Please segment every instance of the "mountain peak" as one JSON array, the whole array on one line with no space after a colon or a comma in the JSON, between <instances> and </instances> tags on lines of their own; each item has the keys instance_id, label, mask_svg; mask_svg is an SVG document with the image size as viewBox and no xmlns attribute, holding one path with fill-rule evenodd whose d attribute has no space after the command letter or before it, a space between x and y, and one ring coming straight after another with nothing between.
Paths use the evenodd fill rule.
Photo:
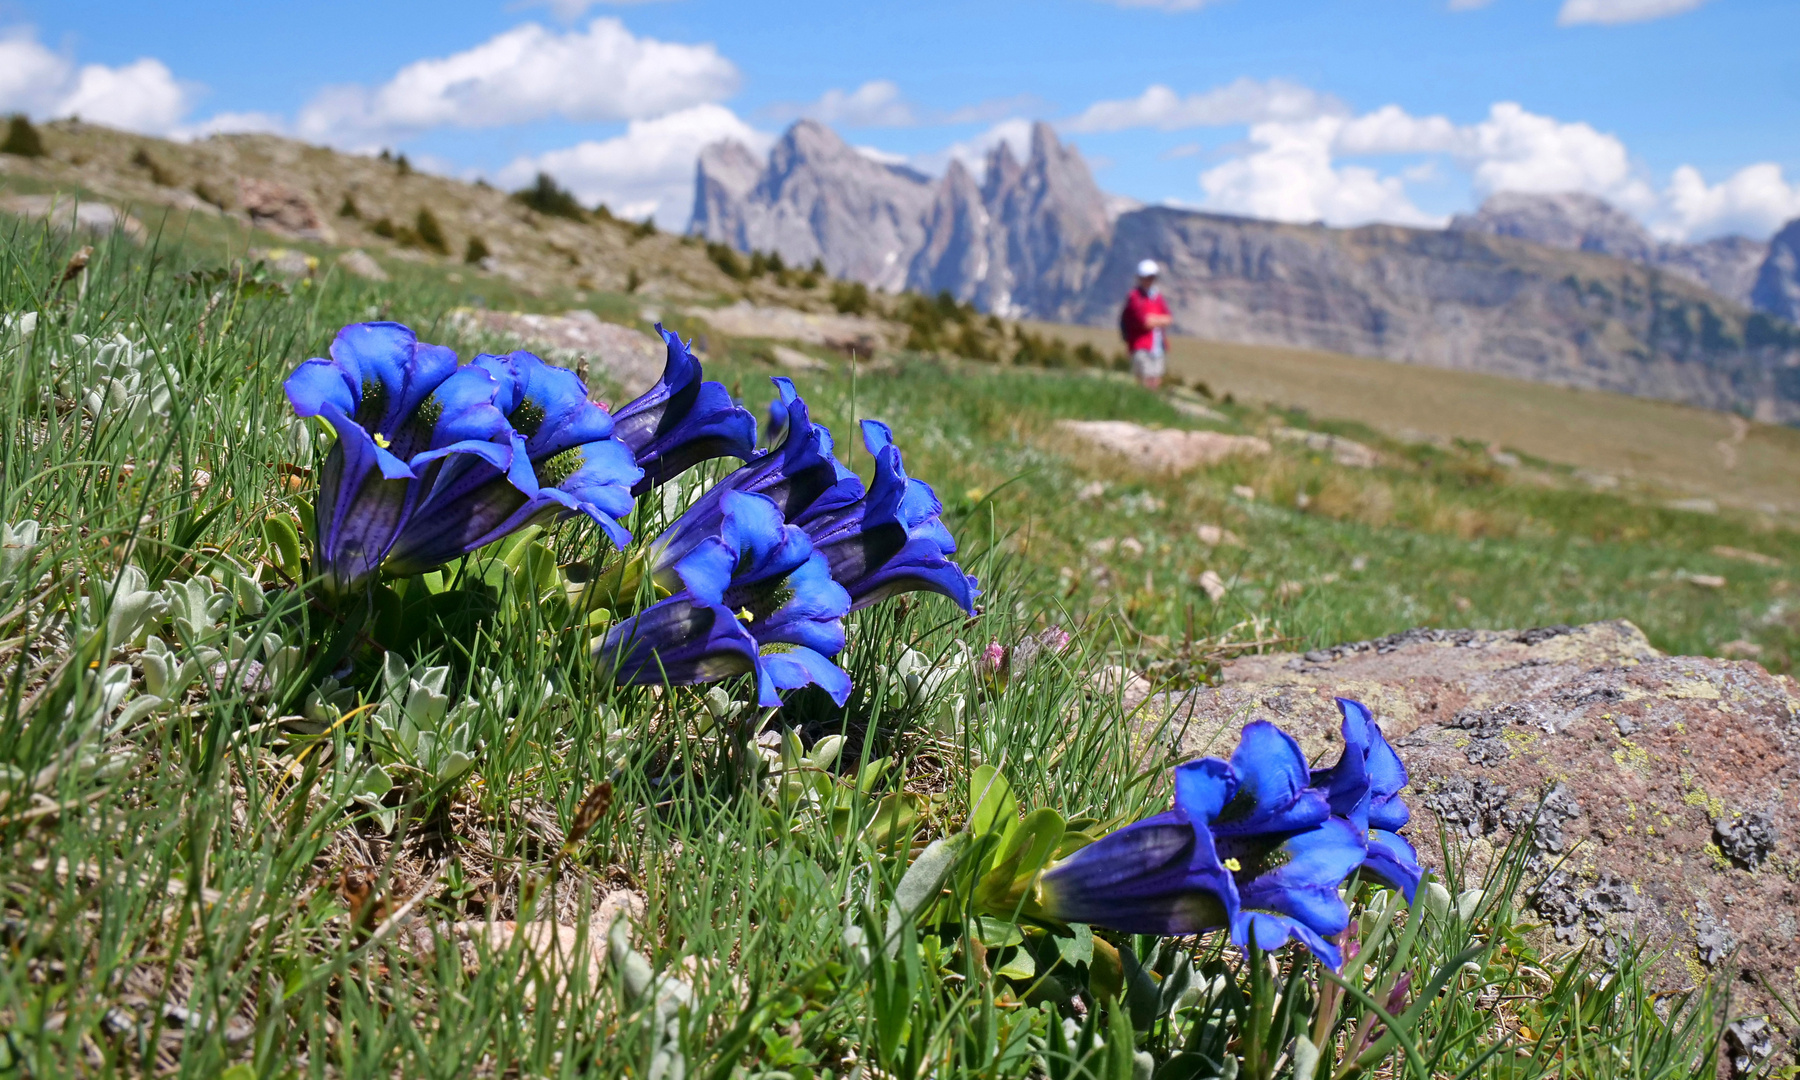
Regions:
<instances>
[{"instance_id":1,"label":"mountain peak","mask_svg":"<svg viewBox=\"0 0 1800 1080\"><path fill-rule=\"evenodd\" d=\"M1503 191L1490 195L1473 215L1456 215L1449 227L1451 231L1486 233L1528 240L1558 249L1591 251L1642 262L1652 261L1657 245L1642 223L1599 197L1582 192L1534 193Z\"/></svg>"}]
</instances>

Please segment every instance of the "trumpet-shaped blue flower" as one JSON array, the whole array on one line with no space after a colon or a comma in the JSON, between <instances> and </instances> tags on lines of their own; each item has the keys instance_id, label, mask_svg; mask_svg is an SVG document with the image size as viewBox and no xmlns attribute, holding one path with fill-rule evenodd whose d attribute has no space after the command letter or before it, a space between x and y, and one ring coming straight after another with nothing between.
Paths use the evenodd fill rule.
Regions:
<instances>
[{"instance_id":1,"label":"trumpet-shaped blue flower","mask_svg":"<svg viewBox=\"0 0 1800 1080\"><path fill-rule=\"evenodd\" d=\"M855 610L907 591L932 591L948 597L972 615L976 581L946 556L955 552L955 543L939 518L943 507L928 484L906 477L899 452L886 425L873 421L863 421L864 442L876 462L874 479L866 491L853 473L842 478L796 519L829 563L833 577L846 586Z\"/></svg>"},{"instance_id":2,"label":"trumpet-shaped blue flower","mask_svg":"<svg viewBox=\"0 0 1800 1080\"><path fill-rule=\"evenodd\" d=\"M820 686L841 706L851 690L849 676L828 659L844 648L843 616L849 612L849 598L800 529L783 523L779 509L764 495L729 491L721 501L720 534L700 541L673 568L682 590L614 627L599 647L599 655L616 663L617 678L624 683L703 682L755 671L760 706L779 706L779 691L811 684Z\"/></svg>"},{"instance_id":3,"label":"trumpet-shaped blue flower","mask_svg":"<svg viewBox=\"0 0 1800 1080\"><path fill-rule=\"evenodd\" d=\"M1409 821L1410 811L1398 793L1410 782L1404 765L1385 739L1370 709L1354 699L1336 698L1343 719L1342 730L1345 746L1341 760L1329 769L1313 772L1311 783L1326 793L1332 812L1367 837L1367 855L1362 869L1402 892L1410 904L1423 874L1414 848L1399 832Z\"/></svg>"},{"instance_id":4,"label":"trumpet-shaped blue flower","mask_svg":"<svg viewBox=\"0 0 1800 1080\"><path fill-rule=\"evenodd\" d=\"M419 342L411 330L397 323L375 322L344 326L332 344L329 359L306 360L284 383L288 397L300 417L322 416L339 435L321 469L314 532L323 587L328 595L344 596L366 589L448 458L467 455L503 471L511 464L513 453L506 418L494 402L499 386L488 370L458 367L456 355L449 349Z\"/></svg>"},{"instance_id":5,"label":"trumpet-shaped blue flower","mask_svg":"<svg viewBox=\"0 0 1800 1080\"><path fill-rule=\"evenodd\" d=\"M748 411L736 405L723 384L702 381L701 365L676 334L655 325L667 346L665 373L651 389L614 413L614 436L632 451L637 464L645 473L632 487L631 494L637 497L702 461L725 456L749 458L755 447L756 421Z\"/></svg>"},{"instance_id":6,"label":"trumpet-shaped blue flower","mask_svg":"<svg viewBox=\"0 0 1800 1080\"><path fill-rule=\"evenodd\" d=\"M705 540L719 536L727 499L736 492L761 495L773 503L784 521L794 519L837 482L841 467L833 455L829 430L811 423L805 404L788 379L779 377L774 380L789 421L788 435L776 449L759 453L707 490L652 543L651 571L665 587L673 587L674 567Z\"/></svg>"},{"instance_id":7,"label":"trumpet-shaped blue flower","mask_svg":"<svg viewBox=\"0 0 1800 1080\"><path fill-rule=\"evenodd\" d=\"M589 401L585 387L573 371L549 365L530 352L518 351L502 356L480 354L470 366L491 374L498 387L495 403L511 426L511 467L505 471L472 454L447 463L401 533L387 559L386 569L395 574L419 573L446 563L533 523L584 512L621 549L631 538L619 521L633 509L632 487L644 476L627 447L612 436L613 421L603 408Z\"/></svg>"},{"instance_id":8,"label":"trumpet-shaped blue flower","mask_svg":"<svg viewBox=\"0 0 1800 1080\"><path fill-rule=\"evenodd\" d=\"M1366 856L1362 838L1346 821L1332 816L1324 793L1310 788L1306 760L1292 739L1264 721L1248 724L1230 762L1206 758L1176 767L1174 808L1120 829L1052 866L1040 878L1032 913L1059 920L1094 923L1124 932L1182 936L1226 927L1235 943L1273 949L1295 939L1332 967L1342 963L1338 948L1326 939L1347 927L1348 913L1336 889Z\"/></svg>"}]
</instances>

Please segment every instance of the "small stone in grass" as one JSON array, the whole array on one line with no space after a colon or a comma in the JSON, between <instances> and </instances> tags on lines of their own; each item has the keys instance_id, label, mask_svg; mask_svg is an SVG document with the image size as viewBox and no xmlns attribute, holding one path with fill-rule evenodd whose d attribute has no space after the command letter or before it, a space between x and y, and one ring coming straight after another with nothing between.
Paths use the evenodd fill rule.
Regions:
<instances>
[{"instance_id":1,"label":"small stone in grass","mask_svg":"<svg viewBox=\"0 0 1800 1080\"><path fill-rule=\"evenodd\" d=\"M1206 594L1210 600L1216 603L1223 599L1229 589L1223 580L1217 572L1209 569L1203 572L1199 580L1199 586Z\"/></svg>"},{"instance_id":2,"label":"small stone in grass","mask_svg":"<svg viewBox=\"0 0 1800 1080\"><path fill-rule=\"evenodd\" d=\"M1234 485L1232 489L1232 494L1240 499L1249 500L1254 500L1257 496L1254 488L1244 485Z\"/></svg>"}]
</instances>

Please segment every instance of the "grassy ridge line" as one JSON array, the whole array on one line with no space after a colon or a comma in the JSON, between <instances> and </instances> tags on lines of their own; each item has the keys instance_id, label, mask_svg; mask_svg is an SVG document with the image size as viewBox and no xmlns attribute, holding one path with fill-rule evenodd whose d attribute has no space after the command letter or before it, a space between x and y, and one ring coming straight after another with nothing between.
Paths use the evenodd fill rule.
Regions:
<instances>
[{"instance_id":1,"label":"grassy ridge line","mask_svg":"<svg viewBox=\"0 0 1800 1080\"><path fill-rule=\"evenodd\" d=\"M1313 415L1360 422L1395 437L1411 432L1442 438L1462 438L1494 443L1555 462L1667 486L1684 495L1713 497L1723 504L1751 508L1768 506L1787 514L1800 513L1800 429L1741 421L1729 414L1599 391L1578 390L1482 374L1307 350L1210 342L1177 336L1170 339L1170 371L1179 378L1205 381L1216 394L1301 408ZM1117 335L1108 329L1033 323L1035 329L1110 350ZM1718 447L1722 442L1732 447L1730 459Z\"/></svg>"}]
</instances>

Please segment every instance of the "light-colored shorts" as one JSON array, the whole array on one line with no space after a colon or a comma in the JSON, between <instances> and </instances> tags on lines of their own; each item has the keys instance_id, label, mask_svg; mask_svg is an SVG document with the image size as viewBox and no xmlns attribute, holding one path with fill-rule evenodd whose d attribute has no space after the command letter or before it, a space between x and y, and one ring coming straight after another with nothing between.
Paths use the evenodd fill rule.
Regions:
<instances>
[{"instance_id":1,"label":"light-colored shorts","mask_svg":"<svg viewBox=\"0 0 1800 1080\"><path fill-rule=\"evenodd\" d=\"M1161 351L1147 350L1137 350L1132 353L1131 366L1133 374L1140 379L1151 378L1161 378L1165 373L1166 368L1165 357Z\"/></svg>"}]
</instances>

